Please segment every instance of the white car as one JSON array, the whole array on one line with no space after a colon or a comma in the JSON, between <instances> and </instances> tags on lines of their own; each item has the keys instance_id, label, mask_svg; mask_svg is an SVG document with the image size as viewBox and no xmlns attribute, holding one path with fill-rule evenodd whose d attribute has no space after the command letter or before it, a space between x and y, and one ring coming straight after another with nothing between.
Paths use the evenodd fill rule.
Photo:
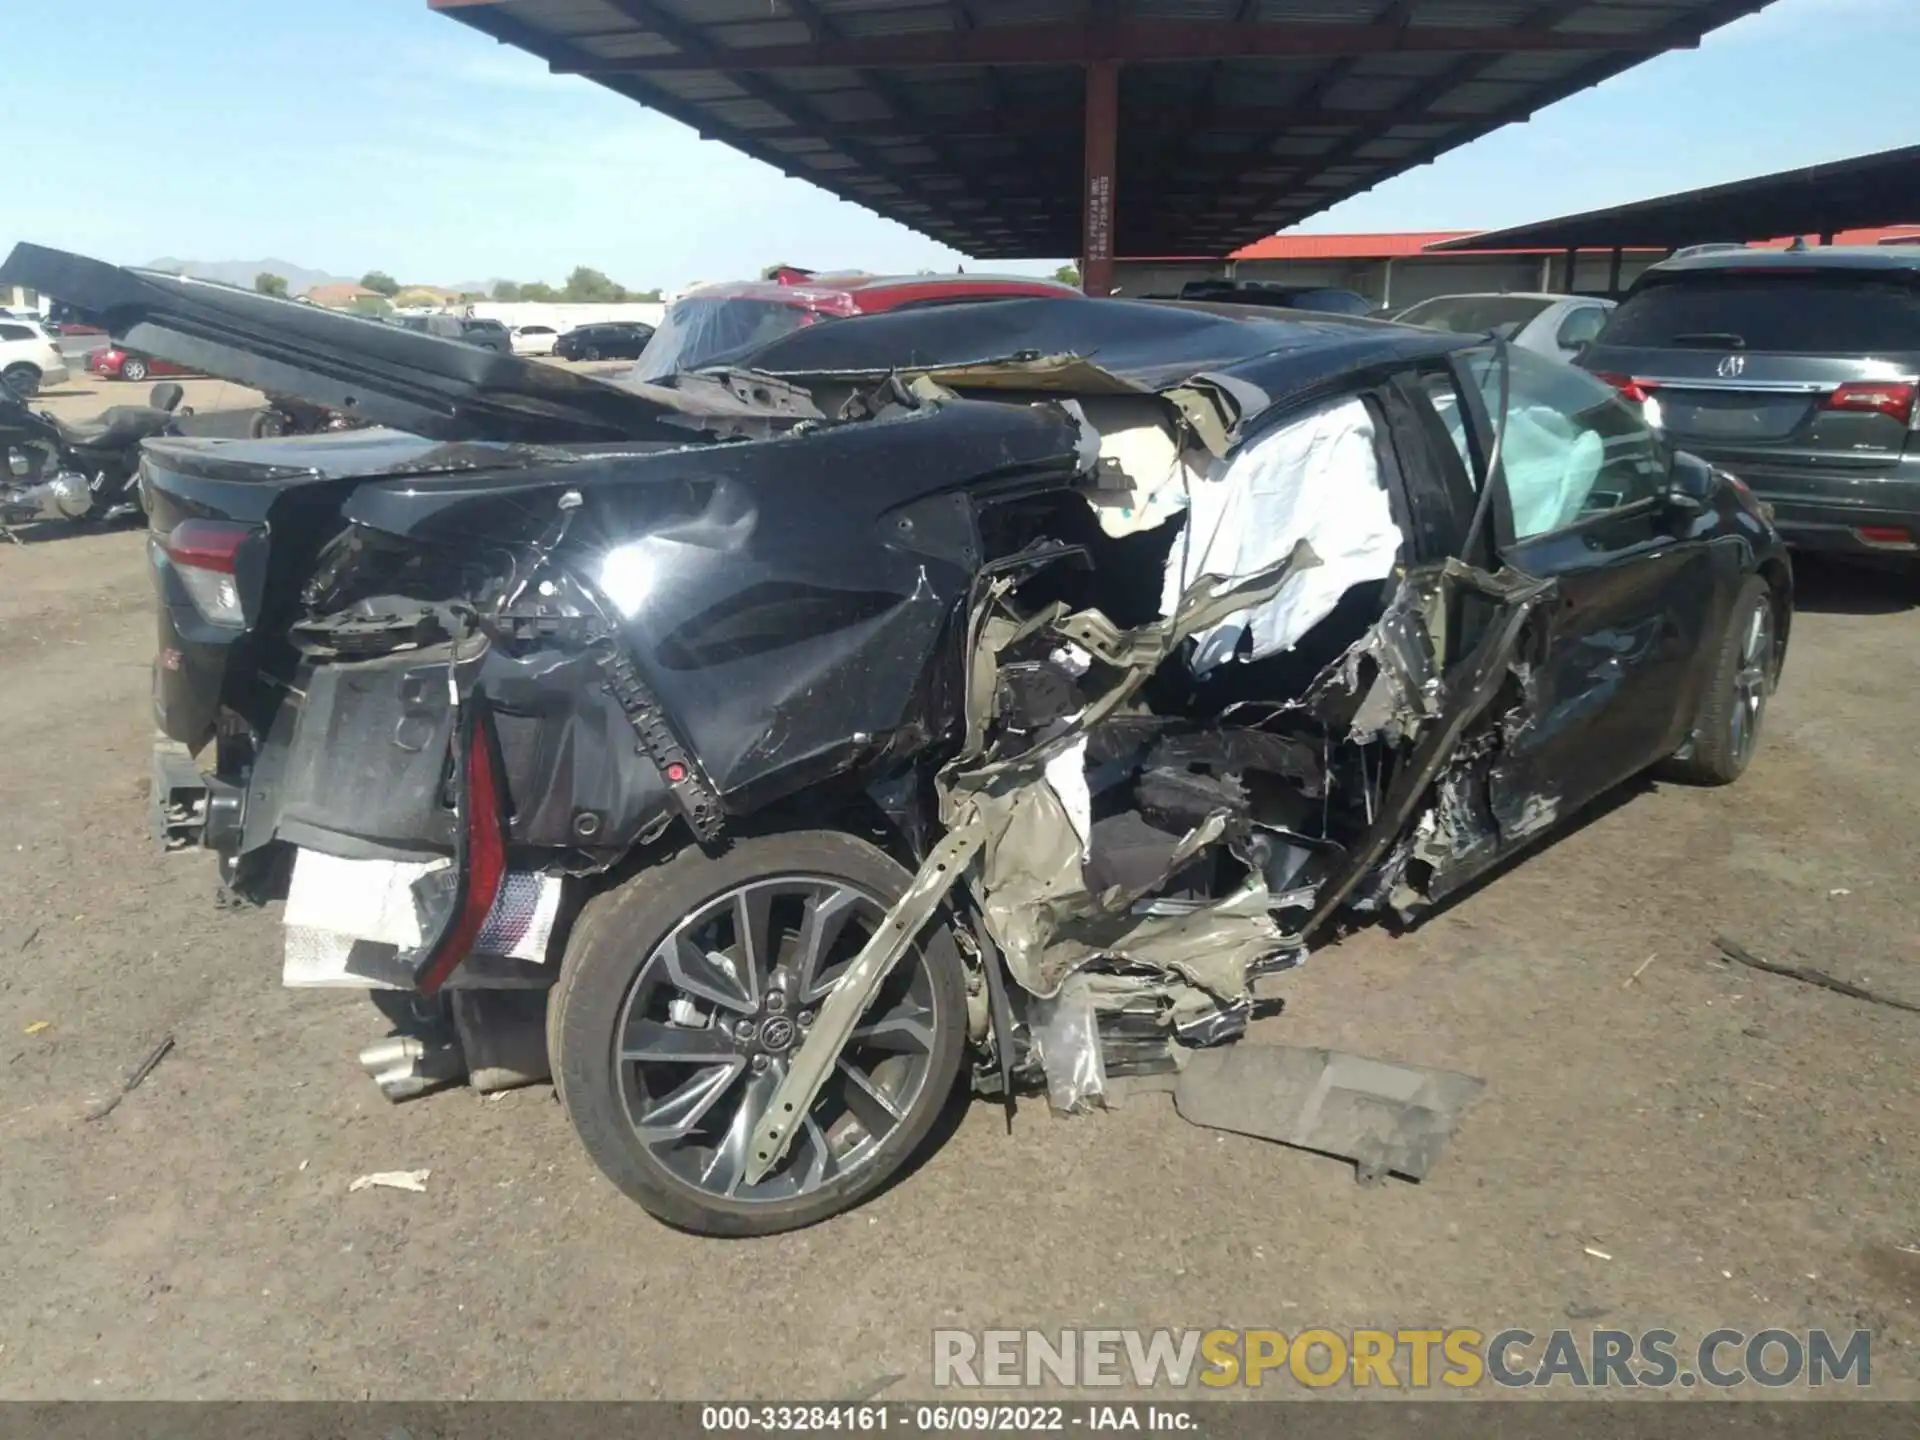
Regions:
<instances>
[{"instance_id":1,"label":"white car","mask_svg":"<svg viewBox=\"0 0 1920 1440\"><path fill-rule=\"evenodd\" d=\"M512 354L538 356L552 354L560 332L551 326L535 324L513 329L510 339Z\"/></svg>"},{"instance_id":2,"label":"white car","mask_svg":"<svg viewBox=\"0 0 1920 1440\"><path fill-rule=\"evenodd\" d=\"M68 367L56 344L37 323L15 320L0 320L0 381L20 395L31 396L43 387L64 383L69 377Z\"/></svg>"},{"instance_id":3,"label":"white car","mask_svg":"<svg viewBox=\"0 0 1920 1440\"><path fill-rule=\"evenodd\" d=\"M1467 334L1503 334L1513 345L1569 363L1595 340L1616 302L1593 297L1532 293L1480 293L1437 297L1416 303L1392 316L1397 322Z\"/></svg>"}]
</instances>

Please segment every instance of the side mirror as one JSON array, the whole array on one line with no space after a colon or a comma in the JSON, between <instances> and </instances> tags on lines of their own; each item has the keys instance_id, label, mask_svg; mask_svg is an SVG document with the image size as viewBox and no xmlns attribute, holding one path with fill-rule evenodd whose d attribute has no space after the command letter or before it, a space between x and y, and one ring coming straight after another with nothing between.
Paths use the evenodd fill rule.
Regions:
<instances>
[{"instance_id":1,"label":"side mirror","mask_svg":"<svg viewBox=\"0 0 1920 1440\"><path fill-rule=\"evenodd\" d=\"M162 382L154 386L150 392L149 403L151 408L171 412L178 407L184 395L184 388L176 382Z\"/></svg>"},{"instance_id":2,"label":"side mirror","mask_svg":"<svg viewBox=\"0 0 1920 1440\"><path fill-rule=\"evenodd\" d=\"M1670 462L1666 495L1668 502L1676 509L1695 513L1706 510L1711 503L1715 482L1711 467L1690 455L1675 452Z\"/></svg>"},{"instance_id":3,"label":"side mirror","mask_svg":"<svg viewBox=\"0 0 1920 1440\"><path fill-rule=\"evenodd\" d=\"M1571 345L1572 356L1576 361L1585 356L1593 347L1593 339L1589 337L1578 340Z\"/></svg>"}]
</instances>

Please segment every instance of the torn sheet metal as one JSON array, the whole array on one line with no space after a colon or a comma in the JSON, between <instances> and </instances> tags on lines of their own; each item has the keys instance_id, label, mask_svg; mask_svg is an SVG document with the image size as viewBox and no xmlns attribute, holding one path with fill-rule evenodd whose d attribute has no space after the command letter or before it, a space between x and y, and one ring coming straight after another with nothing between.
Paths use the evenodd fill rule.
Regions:
<instances>
[{"instance_id":1,"label":"torn sheet metal","mask_svg":"<svg viewBox=\"0 0 1920 1440\"><path fill-rule=\"evenodd\" d=\"M1467 1075L1324 1049L1243 1044L1193 1053L1173 1088L1175 1108L1188 1122L1351 1159L1363 1184L1396 1174L1418 1181L1428 1176L1466 1109L1478 1098L1486 1082Z\"/></svg>"},{"instance_id":2,"label":"torn sheet metal","mask_svg":"<svg viewBox=\"0 0 1920 1440\"><path fill-rule=\"evenodd\" d=\"M1382 483L1371 415L1363 401L1352 397L1312 408L1240 449L1228 463L1216 462L1204 480L1191 487L1187 526L1169 556L1163 579L1162 614L1171 614L1202 575L1237 576L1254 573L1275 562L1302 540L1310 542L1321 564L1298 574L1272 599L1197 633L1190 667L1197 676L1233 659L1255 660L1290 649L1310 630L1327 617L1351 587L1390 576L1403 542Z\"/></svg>"}]
</instances>

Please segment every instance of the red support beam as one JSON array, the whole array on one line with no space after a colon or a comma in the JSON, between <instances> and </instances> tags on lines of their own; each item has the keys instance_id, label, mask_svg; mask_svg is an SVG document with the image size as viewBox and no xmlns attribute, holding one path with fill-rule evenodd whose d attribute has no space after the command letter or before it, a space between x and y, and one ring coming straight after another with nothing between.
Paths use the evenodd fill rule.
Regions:
<instances>
[{"instance_id":1,"label":"red support beam","mask_svg":"<svg viewBox=\"0 0 1920 1440\"><path fill-rule=\"evenodd\" d=\"M1117 151L1119 100L1119 63L1102 59L1085 68L1085 176L1082 200L1082 283L1086 295L1104 298L1114 289L1114 237L1117 181Z\"/></svg>"},{"instance_id":2,"label":"red support beam","mask_svg":"<svg viewBox=\"0 0 1920 1440\"><path fill-rule=\"evenodd\" d=\"M1123 19L1108 25L1027 25L842 39L801 45L740 46L706 43L671 54L613 58L577 58L553 64L557 73L653 73L714 70L755 71L923 67L962 64L1011 65L1085 65L1097 61L1144 63L1243 58L1354 56L1399 52L1482 53L1615 51L1633 53L1663 48L1648 37L1527 27L1502 28L1301 23L1232 24Z\"/></svg>"}]
</instances>

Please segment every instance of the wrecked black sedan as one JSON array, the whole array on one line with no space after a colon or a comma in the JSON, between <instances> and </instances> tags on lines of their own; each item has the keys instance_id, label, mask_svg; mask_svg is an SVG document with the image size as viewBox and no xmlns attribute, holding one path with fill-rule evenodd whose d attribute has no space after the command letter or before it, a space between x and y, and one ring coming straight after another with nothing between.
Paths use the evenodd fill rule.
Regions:
<instances>
[{"instance_id":1,"label":"wrecked black sedan","mask_svg":"<svg viewBox=\"0 0 1920 1440\"><path fill-rule=\"evenodd\" d=\"M176 748L156 763L156 826L169 843L211 847L232 896L285 900L285 980L412 997L410 1028L366 1058L396 1096L465 1074L485 1085L551 1074L594 1161L655 1216L706 1234L762 1234L818 1221L870 1196L920 1148L962 1073L990 1095L1041 1085L1068 1111L1097 1099L1109 1076L1188 1070L1240 1035L1270 982L1342 925L1414 919L1615 784L1657 763L1702 783L1734 781L1749 763L1788 636L1792 576L1769 518L1736 479L1671 449L1598 380L1496 342L1362 321L1116 301L1020 300L858 319L781 338L726 370L624 387L248 294L21 247L0 275L101 313L139 348L393 427L282 441L150 442L142 475L160 609L156 709Z\"/></svg>"}]
</instances>

